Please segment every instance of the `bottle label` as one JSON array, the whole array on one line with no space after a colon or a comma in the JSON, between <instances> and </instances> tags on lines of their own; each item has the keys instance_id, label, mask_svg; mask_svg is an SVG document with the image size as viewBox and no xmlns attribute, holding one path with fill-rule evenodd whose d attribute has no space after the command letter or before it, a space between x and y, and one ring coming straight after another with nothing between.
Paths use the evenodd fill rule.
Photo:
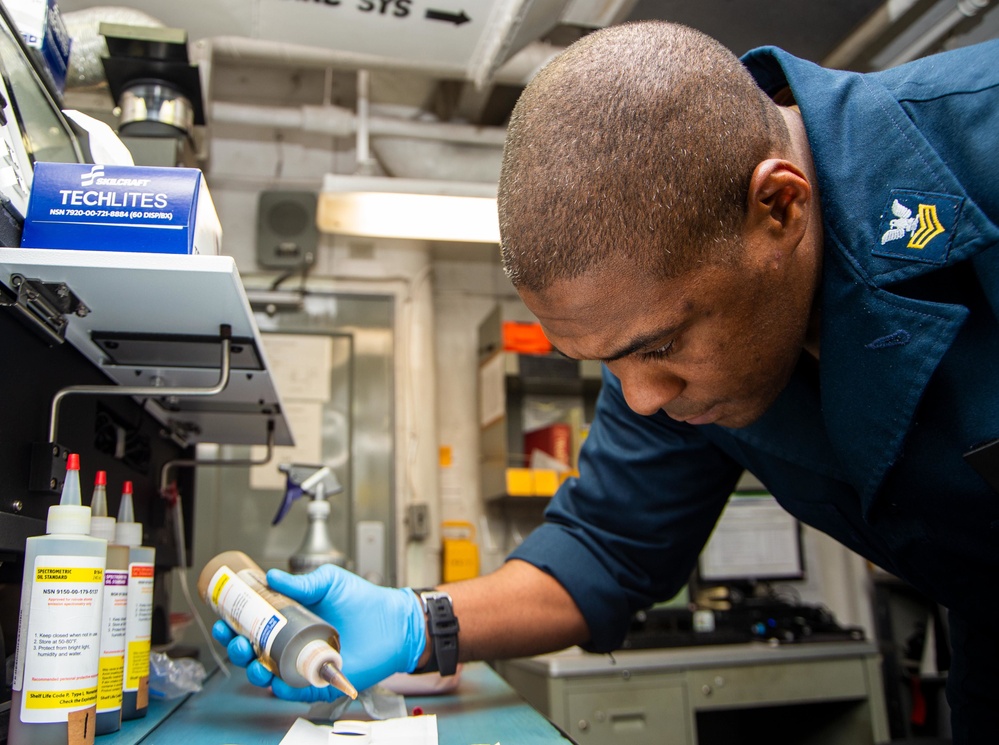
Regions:
<instances>
[{"instance_id":1,"label":"bottle label","mask_svg":"<svg viewBox=\"0 0 999 745\"><path fill-rule=\"evenodd\" d=\"M217 614L238 632L250 639L259 655L262 651L269 659L274 639L277 635L288 623L287 619L253 589L253 585L259 585L259 579L250 575L245 579L227 566L222 566L214 574L208 586L207 593L210 605Z\"/></svg>"},{"instance_id":2,"label":"bottle label","mask_svg":"<svg viewBox=\"0 0 999 745\"><path fill-rule=\"evenodd\" d=\"M123 697L122 693L126 639L126 630L128 587L128 571L107 569L105 573L102 627L100 647L99 684L97 707L98 713L120 709Z\"/></svg>"},{"instance_id":3,"label":"bottle label","mask_svg":"<svg viewBox=\"0 0 999 745\"><path fill-rule=\"evenodd\" d=\"M24 666L19 680L15 680L15 688L22 691L20 718L25 723L67 722L71 711L94 706L97 699L104 562L100 557L38 555L35 560L30 588L30 603L23 649Z\"/></svg>"},{"instance_id":4,"label":"bottle label","mask_svg":"<svg viewBox=\"0 0 999 745\"><path fill-rule=\"evenodd\" d=\"M143 679L147 679L149 674L149 661L153 604L154 564L146 562L130 562L129 567L127 594L124 684L122 689L126 692L138 692Z\"/></svg>"}]
</instances>

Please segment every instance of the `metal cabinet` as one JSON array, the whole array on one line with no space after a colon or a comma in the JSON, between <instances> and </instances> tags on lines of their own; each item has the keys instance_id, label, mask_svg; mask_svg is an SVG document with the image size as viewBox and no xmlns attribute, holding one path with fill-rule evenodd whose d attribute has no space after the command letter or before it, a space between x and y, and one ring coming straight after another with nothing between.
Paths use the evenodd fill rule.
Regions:
<instances>
[{"instance_id":1,"label":"metal cabinet","mask_svg":"<svg viewBox=\"0 0 999 745\"><path fill-rule=\"evenodd\" d=\"M587 654L577 650L496 664L498 669L516 690L578 742L593 745L700 745L753 743L763 730L776 742L794 742L803 745L872 745L889 741L877 648L863 641L773 647L762 643L707 647L617 652L613 656Z\"/></svg>"}]
</instances>

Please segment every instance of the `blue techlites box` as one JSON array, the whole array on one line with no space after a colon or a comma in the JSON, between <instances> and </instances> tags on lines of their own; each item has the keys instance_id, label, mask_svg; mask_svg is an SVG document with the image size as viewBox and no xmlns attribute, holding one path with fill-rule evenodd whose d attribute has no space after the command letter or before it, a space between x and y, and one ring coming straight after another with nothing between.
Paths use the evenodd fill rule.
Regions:
<instances>
[{"instance_id":1,"label":"blue techlites box","mask_svg":"<svg viewBox=\"0 0 999 745\"><path fill-rule=\"evenodd\" d=\"M39 162L35 165L31 192L21 243L24 248L78 249L179 254L218 254L222 235L218 218L201 171L197 169L75 164Z\"/></svg>"}]
</instances>

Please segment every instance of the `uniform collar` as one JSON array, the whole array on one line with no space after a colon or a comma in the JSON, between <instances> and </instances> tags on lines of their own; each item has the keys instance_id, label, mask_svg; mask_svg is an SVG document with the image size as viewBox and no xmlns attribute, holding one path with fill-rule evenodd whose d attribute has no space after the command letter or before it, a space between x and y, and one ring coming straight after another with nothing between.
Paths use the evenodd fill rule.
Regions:
<instances>
[{"instance_id":1,"label":"uniform collar","mask_svg":"<svg viewBox=\"0 0 999 745\"><path fill-rule=\"evenodd\" d=\"M963 186L900 103L888 82L894 81L900 72L865 74L826 69L772 47L753 50L742 59L761 87L772 94L789 87L803 117L817 175L819 196L822 202L826 248L843 250L874 285L886 286L918 276L941 266L970 257L999 240L996 227L966 194Z\"/></svg>"},{"instance_id":2,"label":"uniform collar","mask_svg":"<svg viewBox=\"0 0 999 745\"><path fill-rule=\"evenodd\" d=\"M824 250L820 376L820 408L828 441L846 478L857 490L869 518L879 487L902 453L905 436L913 424L917 406L930 379L969 313L963 306L915 300L889 291L892 285L971 256L997 241L997 229L967 196L964 189L879 76L828 70L774 48L752 51L744 60L762 88L770 93L789 86L801 111L814 158L823 213ZM769 416L758 424L768 427Z\"/></svg>"}]
</instances>

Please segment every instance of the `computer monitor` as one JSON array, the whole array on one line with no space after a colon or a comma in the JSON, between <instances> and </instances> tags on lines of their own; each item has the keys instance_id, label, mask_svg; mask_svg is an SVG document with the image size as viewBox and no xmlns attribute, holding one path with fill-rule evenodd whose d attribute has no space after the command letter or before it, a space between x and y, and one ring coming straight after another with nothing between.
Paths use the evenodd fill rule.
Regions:
<instances>
[{"instance_id":1,"label":"computer monitor","mask_svg":"<svg viewBox=\"0 0 999 745\"><path fill-rule=\"evenodd\" d=\"M800 525L797 520L783 509L772 495L766 494L741 495L736 493L729 500L700 556L697 575L701 584L749 583L804 578Z\"/></svg>"}]
</instances>

